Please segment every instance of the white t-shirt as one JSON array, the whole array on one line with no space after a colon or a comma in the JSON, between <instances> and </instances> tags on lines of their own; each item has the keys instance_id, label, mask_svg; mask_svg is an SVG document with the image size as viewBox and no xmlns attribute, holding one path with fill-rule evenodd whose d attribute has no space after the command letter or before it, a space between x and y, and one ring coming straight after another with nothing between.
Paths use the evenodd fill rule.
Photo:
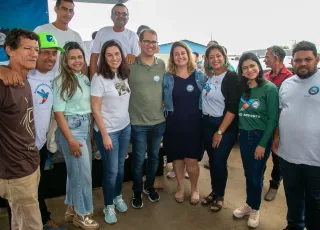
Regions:
<instances>
[{"instance_id":1,"label":"white t-shirt","mask_svg":"<svg viewBox=\"0 0 320 230\"><path fill-rule=\"evenodd\" d=\"M280 157L289 162L295 164L303 164L320 167L320 122L319 118L320 110L320 71L317 71L315 74L307 79L301 79L296 75L284 81L281 86L279 94L281 111L279 123L280 133L280 141L278 153Z\"/></svg>"},{"instance_id":2,"label":"white t-shirt","mask_svg":"<svg viewBox=\"0 0 320 230\"><path fill-rule=\"evenodd\" d=\"M205 86L202 92L202 110L204 115L210 115L214 117L221 117L223 116L223 112L225 108L225 99L223 95L221 90L222 82L227 72L225 72L220 75L210 77L207 81Z\"/></svg>"},{"instance_id":3,"label":"white t-shirt","mask_svg":"<svg viewBox=\"0 0 320 230\"><path fill-rule=\"evenodd\" d=\"M43 147L46 142L47 138L47 134L50 122L51 114L53 103L53 93L52 84L54 77L54 72L51 71L46 74L41 73L36 70L30 70L28 76L28 81L31 87L32 92L33 104L34 118L36 138L35 142L37 147L39 150Z\"/></svg>"},{"instance_id":4,"label":"white t-shirt","mask_svg":"<svg viewBox=\"0 0 320 230\"><path fill-rule=\"evenodd\" d=\"M102 117L108 133L116 132L125 128L130 122L129 114L128 110L131 91L128 84L128 80L123 80L118 78L116 75L114 79L107 79L100 75L94 74L91 84L91 96L102 97L102 102L101 109ZM99 130L97 125L95 122L94 127L97 132Z\"/></svg>"},{"instance_id":5,"label":"white t-shirt","mask_svg":"<svg viewBox=\"0 0 320 230\"><path fill-rule=\"evenodd\" d=\"M87 66L90 66L90 62L91 52L93 45L94 40L89 40L91 41L85 41L83 42L84 46L85 57L86 59Z\"/></svg>"},{"instance_id":6,"label":"white t-shirt","mask_svg":"<svg viewBox=\"0 0 320 230\"><path fill-rule=\"evenodd\" d=\"M100 53L103 45L106 41L112 40L116 40L121 46L124 53L124 56L127 56L127 54L132 54L136 55L136 56L140 54L140 48L138 44L139 40L137 34L130 30L126 29L122 32L116 32L114 31L112 26L106 26L108 27L101 28L96 35L93 46L92 51L92 53Z\"/></svg>"},{"instance_id":7,"label":"white t-shirt","mask_svg":"<svg viewBox=\"0 0 320 230\"><path fill-rule=\"evenodd\" d=\"M50 33L57 39L58 43L59 46L62 47L68 42L77 42L82 46L80 47L84 48L83 42L81 36L75 31L69 28L67 31L64 31L57 28L51 23L43 25L42 25L35 28L34 32L38 33L42 32L46 32ZM54 72L58 72L60 64L60 53L58 50L58 54L56 63L53 69Z\"/></svg>"}]
</instances>

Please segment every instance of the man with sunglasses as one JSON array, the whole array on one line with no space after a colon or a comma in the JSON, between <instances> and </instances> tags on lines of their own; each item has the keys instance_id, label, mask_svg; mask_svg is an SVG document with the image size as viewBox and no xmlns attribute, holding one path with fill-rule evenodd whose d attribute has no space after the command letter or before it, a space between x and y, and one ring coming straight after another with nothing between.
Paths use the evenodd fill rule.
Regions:
<instances>
[{"instance_id":1,"label":"man with sunglasses","mask_svg":"<svg viewBox=\"0 0 320 230\"><path fill-rule=\"evenodd\" d=\"M111 13L111 18L114 23L114 26L109 26L101 28L98 32L95 38L93 46L92 51L90 62L90 76L93 76L97 69L97 63L101 49L104 43L109 40L114 40L118 42L121 46L126 57L128 63L132 64L136 56L140 53L140 49L138 43L139 39L136 33L126 28L125 27L128 21L129 17L129 13L127 8L123 3L118 3L112 8Z\"/></svg>"}]
</instances>

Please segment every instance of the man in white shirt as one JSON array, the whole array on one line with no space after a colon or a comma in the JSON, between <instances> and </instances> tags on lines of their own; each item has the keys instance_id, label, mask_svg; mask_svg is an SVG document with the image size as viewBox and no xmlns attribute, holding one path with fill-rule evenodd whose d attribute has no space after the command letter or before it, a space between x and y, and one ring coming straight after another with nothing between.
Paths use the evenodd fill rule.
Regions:
<instances>
[{"instance_id":1,"label":"man in white shirt","mask_svg":"<svg viewBox=\"0 0 320 230\"><path fill-rule=\"evenodd\" d=\"M83 43L84 45L85 57L88 68L90 66L90 62L91 52L93 45L93 43L97 33L97 31L96 31L92 33L92 40L88 41L84 41Z\"/></svg>"},{"instance_id":2,"label":"man in white shirt","mask_svg":"<svg viewBox=\"0 0 320 230\"><path fill-rule=\"evenodd\" d=\"M62 47L68 42L78 42L84 49L83 41L80 35L75 31L69 28L69 23L72 19L75 13L74 10L74 4L73 0L57 0L56 2L55 11L57 15L56 22L50 23L36 27L34 31L37 33L42 32L48 32L55 36L61 47ZM60 58L59 59L60 53L59 51L57 61L53 69L55 72L59 70ZM84 73L87 74L87 66L83 70Z\"/></svg>"},{"instance_id":3,"label":"man in white shirt","mask_svg":"<svg viewBox=\"0 0 320 230\"><path fill-rule=\"evenodd\" d=\"M116 40L121 46L128 63L132 64L136 56L140 53L140 49L138 44L139 40L138 35L134 32L125 28L129 18L129 13L127 7L121 3L117 3L112 9L111 14L111 18L114 23L114 26L109 26L101 28L98 32L94 41L91 57L90 64L90 76L92 77L96 71L100 52L103 45L106 41L111 40Z\"/></svg>"},{"instance_id":4,"label":"man in white shirt","mask_svg":"<svg viewBox=\"0 0 320 230\"><path fill-rule=\"evenodd\" d=\"M309 230L315 230L320 228L320 130L319 126L320 102L320 72L317 68L319 61L316 46L310 42L302 41L297 44L293 51L293 58L292 65L296 75L284 81L281 86L279 93L281 114L280 113L279 127L275 132L273 146L273 151L278 153L283 180L288 209L287 218L288 225L286 230L302 230L306 227Z\"/></svg>"},{"instance_id":5,"label":"man in white shirt","mask_svg":"<svg viewBox=\"0 0 320 230\"><path fill-rule=\"evenodd\" d=\"M27 78L32 91L33 107L35 130L35 142L37 147L40 151L40 169L42 174L48 151L45 144L47 139L47 134L49 126L53 102L52 81L54 80L55 74L52 70L56 62L58 50L63 52L63 49L58 46L58 42L52 34L43 32L38 34L40 43L40 49L36 67L36 69L29 71ZM41 177L39 185L38 196L39 206L41 214L44 230L63 230L64 228L55 223L50 217L50 213L47 208L45 201L45 184L44 177ZM14 75L5 73L13 71L4 67L0 67L0 78L5 84L14 85L14 79L4 79L5 77L10 78Z\"/></svg>"}]
</instances>

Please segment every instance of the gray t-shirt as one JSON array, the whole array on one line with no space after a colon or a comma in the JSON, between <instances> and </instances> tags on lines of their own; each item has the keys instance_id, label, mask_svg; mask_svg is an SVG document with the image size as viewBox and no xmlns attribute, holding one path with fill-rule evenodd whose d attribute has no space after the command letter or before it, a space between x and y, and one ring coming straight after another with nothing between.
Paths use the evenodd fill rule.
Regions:
<instances>
[{"instance_id":1,"label":"gray t-shirt","mask_svg":"<svg viewBox=\"0 0 320 230\"><path fill-rule=\"evenodd\" d=\"M223 95L221 90L222 82L227 72L225 72L219 75L210 77L206 83L206 84L202 92L202 110L204 115L210 115L214 117L222 117L225 107L225 99Z\"/></svg>"},{"instance_id":2,"label":"gray t-shirt","mask_svg":"<svg viewBox=\"0 0 320 230\"><path fill-rule=\"evenodd\" d=\"M295 75L283 82L279 92L281 113L279 122L280 134L280 144L278 153L280 157L289 162L295 164L303 164L320 167L320 121L319 117L320 111L320 71L317 71L314 75L307 79L301 79Z\"/></svg>"}]
</instances>

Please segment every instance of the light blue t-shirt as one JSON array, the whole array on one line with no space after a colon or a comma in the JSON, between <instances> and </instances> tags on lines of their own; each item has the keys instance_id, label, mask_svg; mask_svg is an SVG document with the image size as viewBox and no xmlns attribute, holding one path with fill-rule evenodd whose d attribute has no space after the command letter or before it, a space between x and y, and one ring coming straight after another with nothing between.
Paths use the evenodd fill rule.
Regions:
<instances>
[{"instance_id":1,"label":"light blue t-shirt","mask_svg":"<svg viewBox=\"0 0 320 230\"><path fill-rule=\"evenodd\" d=\"M80 74L76 74L76 76L79 82L81 89L78 87L75 93L72 98L65 100L67 101L63 100L60 96L61 88L62 81L60 75L56 80L53 89L53 108L54 112L64 112L65 115L82 115L91 113L90 94L90 82L87 76L84 75L79 73ZM67 92L65 92L64 94L66 99Z\"/></svg>"}]
</instances>

